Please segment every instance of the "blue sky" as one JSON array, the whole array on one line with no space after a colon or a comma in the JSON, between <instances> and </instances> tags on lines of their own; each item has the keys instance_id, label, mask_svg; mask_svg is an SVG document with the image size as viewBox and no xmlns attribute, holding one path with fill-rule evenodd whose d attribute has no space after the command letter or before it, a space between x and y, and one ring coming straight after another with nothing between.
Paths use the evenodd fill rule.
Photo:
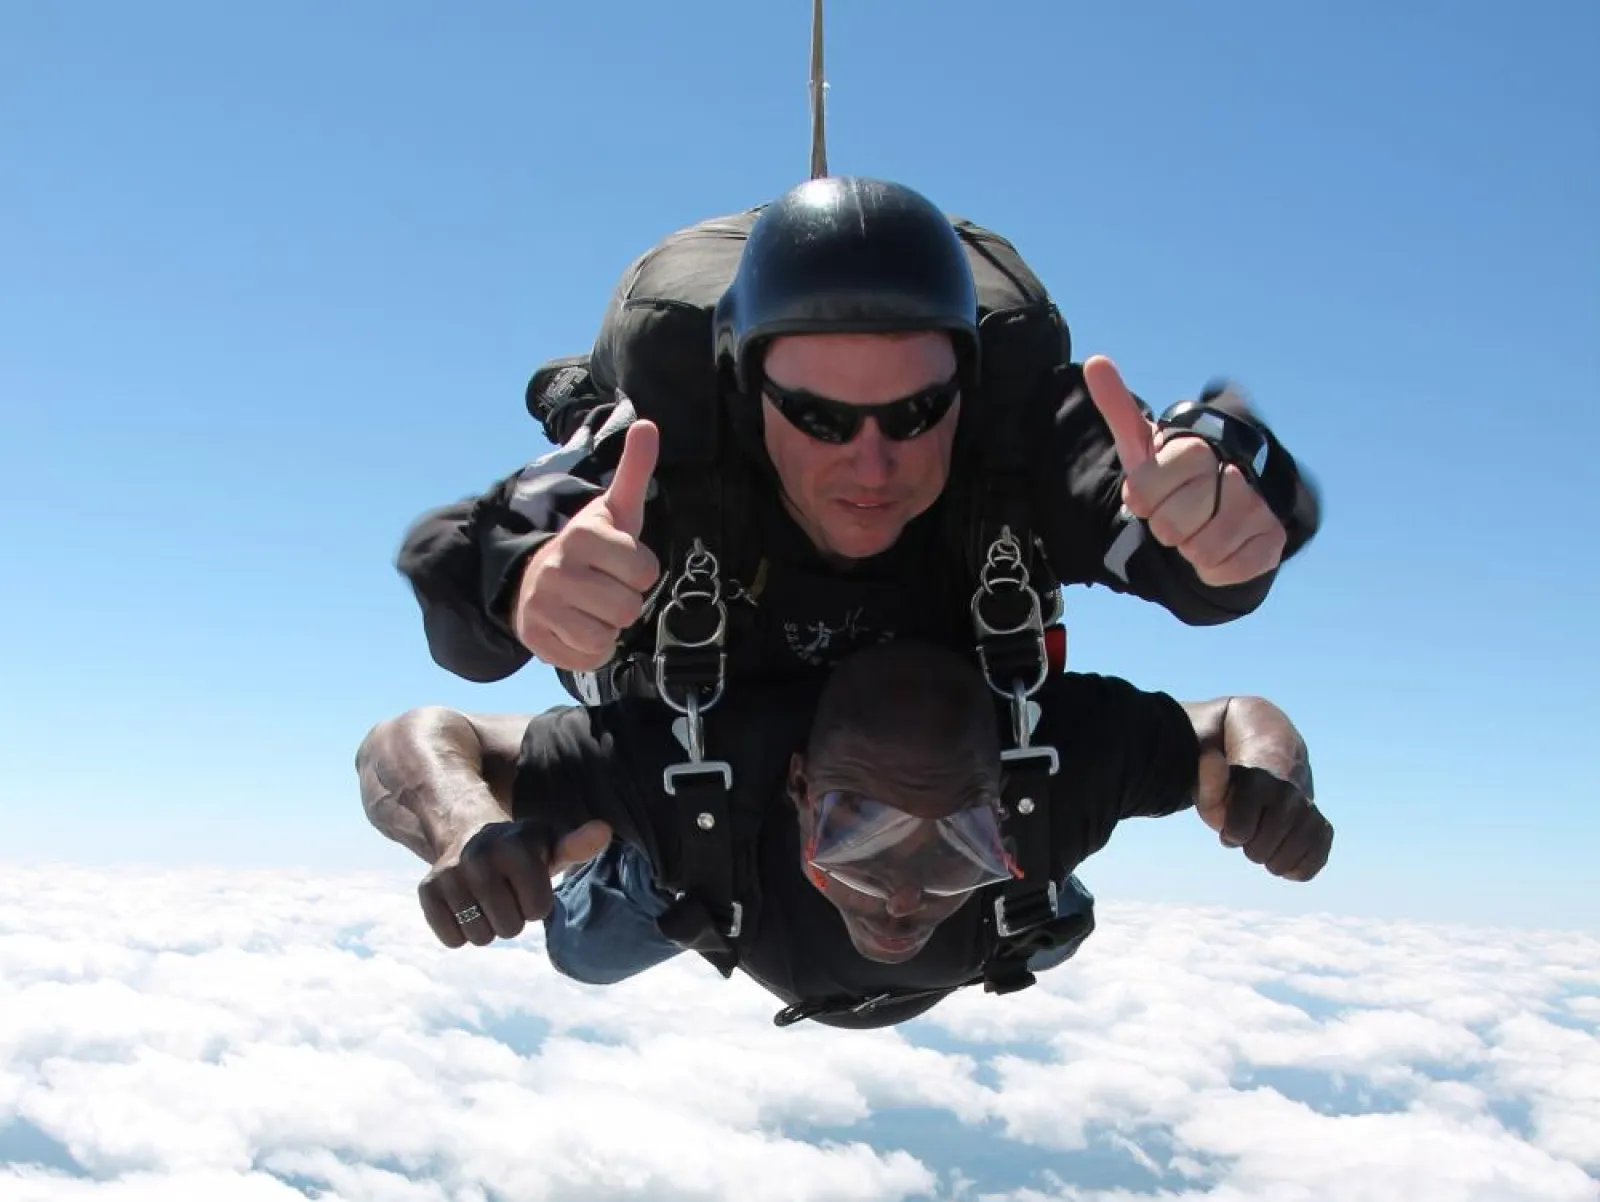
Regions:
<instances>
[{"instance_id":1,"label":"blue sky","mask_svg":"<svg viewBox=\"0 0 1600 1202\"><path fill-rule=\"evenodd\" d=\"M417 863L364 826L350 757L371 722L422 702L529 711L559 700L552 677L534 670L496 687L469 685L433 667L393 555L406 523L424 507L474 491L545 448L520 399L533 366L586 347L603 300L627 260L675 226L772 197L806 171L806 4L316 5L298 0L261 8L175 3L7 6L0 19L0 503L7 518L0 592L0 857L398 867ZM1600 368L1600 87L1591 68L1600 10L1579 0L1542 3L1122 5L1019 1L994 7L833 2L828 16L831 167L901 179L1014 239L1060 298L1082 353L1110 353L1140 393L1162 405L1233 372L1325 489L1326 529L1257 616L1226 630L1188 630L1155 608L1103 594L1069 597L1075 664L1190 697L1257 691L1285 705L1311 740L1321 800L1340 830L1332 865L1313 888L1286 887L1217 845L1192 817L1128 828L1085 874L1098 895L1417 918L1600 927L1588 858L1600 826L1591 758L1598 571L1581 551L1599 514L1581 413Z\"/></svg>"}]
</instances>

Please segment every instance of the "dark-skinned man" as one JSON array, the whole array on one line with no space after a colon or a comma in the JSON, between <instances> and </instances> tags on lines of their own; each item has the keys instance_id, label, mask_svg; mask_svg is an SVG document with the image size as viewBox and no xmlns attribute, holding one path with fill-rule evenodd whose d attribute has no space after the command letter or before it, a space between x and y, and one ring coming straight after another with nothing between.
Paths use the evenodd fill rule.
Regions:
<instances>
[{"instance_id":1,"label":"dark-skinned man","mask_svg":"<svg viewBox=\"0 0 1600 1202\"><path fill-rule=\"evenodd\" d=\"M854 653L825 680L761 687L708 751L728 764L739 800L730 815L733 892L746 907L733 961L711 960L727 973L737 967L784 1001L780 1022L811 1018L836 1026L871 1027L906 1021L964 984L1028 978L1073 956L1093 927L1093 899L1075 883L1074 869L1106 844L1123 819L1175 814L1192 807L1223 842L1287 881L1309 881L1326 864L1334 832L1315 805L1307 748L1285 714L1261 698L1237 697L1183 705L1115 678L1071 673L1053 675L1038 692L1042 712L1031 743L1059 757L1044 796L1017 799L1008 788L1002 746L1007 714L977 670L956 653L904 639ZM557 969L582 982L604 984L626 979L695 946L666 936L659 923L680 901L688 841L668 780L683 751L662 708L640 697L600 707L562 707L541 715L478 717L438 709L416 710L373 729L358 755L363 801L372 823L431 865L418 891L426 921L447 947L517 937L529 921L544 922L548 954ZM1022 862L1049 867L1055 936L1047 945L1009 944L997 925L995 900L1018 884ZM1047 855L1022 845L1039 828L1048 833ZM552 891L552 874L579 865ZM618 857L608 873L595 870L606 855Z\"/></svg>"}]
</instances>

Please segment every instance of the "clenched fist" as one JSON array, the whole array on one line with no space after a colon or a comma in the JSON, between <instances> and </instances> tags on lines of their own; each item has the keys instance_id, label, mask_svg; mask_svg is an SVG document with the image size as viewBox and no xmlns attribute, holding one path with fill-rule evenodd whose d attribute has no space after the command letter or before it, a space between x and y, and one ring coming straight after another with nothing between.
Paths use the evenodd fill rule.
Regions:
<instances>
[{"instance_id":1,"label":"clenched fist","mask_svg":"<svg viewBox=\"0 0 1600 1202\"><path fill-rule=\"evenodd\" d=\"M1203 822L1218 834L1223 845L1241 849L1246 857L1282 879L1304 882L1315 878L1328 863L1334 836L1333 826L1314 803L1311 767L1303 740L1279 710L1258 698L1236 698L1231 702L1225 729L1225 748L1202 752L1195 806Z\"/></svg>"},{"instance_id":2,"label":"clenched fist","mask_svg":"<svg viewBox=\"0 0 1600 1202\"><path fill-rule=\"evenodd\" d=\"M659 431L653 423L641 419L629 427L614 477L604 493L590 501L565 527L531 556L522 577L511 621L519 641L545 664L570 671L591 671L611 660L619 635L640 617L646 597L660 576L659 559L640 539L644 524L646 498L659 453Z\"/></svg>"},{"instance_id":3,"label":"clenched fist","mask_svg":"<svg viewBox=\"0 0 1600 1202\"><path fill-rule=\"evenodd\" d=\"M589 822L561 840L552 852L543 833L522 821L486 823L458 845L448 848L418 886L419 901L429 926L446 947L457 948L468 942L482 947L497 938L510 939L520 934L526 923L544 920L554 904L550 878L571 866L589 860L604 850L613 835L610 826L600 821Z\"/></svg>"}]
</instances>

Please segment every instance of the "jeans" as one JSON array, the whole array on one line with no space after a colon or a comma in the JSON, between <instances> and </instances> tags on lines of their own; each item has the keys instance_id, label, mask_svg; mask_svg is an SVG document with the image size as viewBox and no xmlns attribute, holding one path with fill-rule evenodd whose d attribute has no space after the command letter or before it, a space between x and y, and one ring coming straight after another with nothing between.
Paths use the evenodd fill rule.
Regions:
<instances>
[{"instance_id":1,"label":"jeans","mask_svg":"<svg viewBox=\"0 0 1600 1202\"><path fill-rule=\"evenodd\" d=\"M670 905L671 897L654 886L652 867L646 855L622 839L614 839L599 856L568 872L554 891L554 906L544 922L547 954L553 966L564 975L587 984L614 984L660 964L685 950L662 935L655 920Z\"/></svg>"},{"instance_id":2,"label":"jeans","mask_svg":"<svg viewBox=\"0 0 1600 1202\"><path fill-rule=\"evenodd\" d=\"M554 891L554 906L545 921L546 947L551 964L562 974L583 983L599 985L614 984L667 961L685 950L662 936L655 921L673 899L655 886L649 858L630 844L615 838L602 854L568 873ZM1071 872L1058 891L1057 916L1094 912L1094 897ZM1035 972L1058 966L1073 957L1087 935L1063 946L1038 952L1029 961L1029 968Z\"/></svg>"}]
</instances>

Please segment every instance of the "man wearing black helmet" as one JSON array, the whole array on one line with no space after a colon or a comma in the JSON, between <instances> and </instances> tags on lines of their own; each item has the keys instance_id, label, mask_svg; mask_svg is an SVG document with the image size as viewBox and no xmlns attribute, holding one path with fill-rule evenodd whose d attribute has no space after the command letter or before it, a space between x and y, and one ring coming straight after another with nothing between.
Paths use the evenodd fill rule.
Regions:
<instances>
[{"instance_id":1,"label":"man wearing black helmet","mask_svg":"<svg viewBox=\"0 0 1600 1202\"><path fill-rule=\"evenodd\" d=\"M713 220L674 235L629 267L589 358L559 361L530 384L529 404L563 445L472 500L428 513L410 531L398 562L418 597L433 658L468 680L504 679L534 656L564 672L570 692L591 703L678 679L709 700L722 685L824 669L851 648L910 634L951 646L972 646L972 601L979 578L1022 580L1050 609L1058 584L1099 584L1158 602L1188 625L1230 622L1261 604L1280 564L1316 533L1317 500L1282 445L1229 394L1174 408L1158 428L1126 390L1109 359L1073 363L1067 330L1048 294L1009 244L982 228L948 219L915 191L882 181L821 179L798 187L763 210Z\"/></svg>"}]
</instances>

